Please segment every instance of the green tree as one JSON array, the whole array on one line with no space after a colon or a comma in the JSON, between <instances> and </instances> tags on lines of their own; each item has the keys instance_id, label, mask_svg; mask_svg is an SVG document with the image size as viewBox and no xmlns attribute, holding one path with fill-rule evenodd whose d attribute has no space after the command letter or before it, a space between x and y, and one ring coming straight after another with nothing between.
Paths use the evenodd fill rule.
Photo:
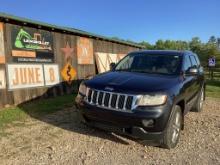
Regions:
<instances>
[{"instance_id":1,"label":"green tree","mask_svg":"<svg viewBox=\"0 0 220 165\"><path fill-rule=\"evenodd\" d=\"M217 38L215 36L211 36L209 39L208 43L213 44L217 44Z\"/></svg>"},{"instance_id":2,"label":"green tree","mask_svg":"<svg viewBox=\"0 0 220 165\"><path fill-rule=\"evenodd\" d=\"M199 37L193 37L191 41L189 43L190 50L195 51L193 52L199 53L200 49L201 51L202 43Z\"/></svg>"},{"instance_id":3,"label":"green tree","mask_svg":"<svg viewBox=\"0 0 220 165\"><path fill-rule=\"evenodd\" d=\"M160 39L156 41L155 45L149 43L145 41L142 41L140 44L144 46L146 50L147 49L168 50L190 50L197 54L198 54L199 57L201 61L204 66L207 66L208 57L215 56L217 60L217 65L219 62L219 67L220 65L220 38L218 38L215 36L211 36L208 41L208 42L205 43L201 42L200 38L198 37L193 37L189 42L178 40L162 40Z\"/></svg>"},{"instance_id":4,"label":"green tree","mask_svg":"<svg viewBox=\"0 0 220 165\"><path fill-rule=\"evenodd\" d=\"M154 46L147 42L143 41L139 43L141 45L145 47L143 48L150 50L154 49Z\"/></svg>"},{"instance_id":5,"label":"green tree","mask_svg":"<svg viewBox=\"0 0 220 165\"><path fill-rule=\"evenodd\" d=\"M158 40L155 45L155 49L163 50L166 49L165 44L164 46L164 41L162 40Z\"/></svg>"}]
</instances>

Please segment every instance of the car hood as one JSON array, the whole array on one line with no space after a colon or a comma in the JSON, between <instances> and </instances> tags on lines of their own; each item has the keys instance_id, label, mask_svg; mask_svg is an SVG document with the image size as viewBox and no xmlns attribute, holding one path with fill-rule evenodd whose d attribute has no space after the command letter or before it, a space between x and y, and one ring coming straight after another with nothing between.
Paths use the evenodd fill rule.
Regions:
<instances>
[{"instance_id":1,"label":"car hood","mask_svg":"<svg viewBox=\"0 0 220 165\"><path fill-rule=\"evenodd\" d=\"M93 88L98 90L102 90L116 92L135 94L140 93L141 93L164 92L177 85L180 81L180 80L179 76L172 76L158 75L142 73L132 72L112 71L114 72L108 72L101 74L98 75L91 79L86 81L85 83L88 87Z\"/></svg>"}]
</instances>

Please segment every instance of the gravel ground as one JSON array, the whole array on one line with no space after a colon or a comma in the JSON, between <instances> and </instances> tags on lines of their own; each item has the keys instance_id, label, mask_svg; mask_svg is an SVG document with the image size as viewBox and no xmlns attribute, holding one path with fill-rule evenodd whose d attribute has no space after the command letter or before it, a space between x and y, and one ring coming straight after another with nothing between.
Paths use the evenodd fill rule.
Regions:
<instances>
[{"instance_id":1,"label":"gravel ground","mask_svg":"<svg viewBox=\"0 0 220 165\"><path fill-rule=\"evenodd\" d=\"M17 122L14 127L7 127L5 136L0 137L0 164L86 164L158 164L212 164L210 165L220 164L220 99L207 98L202 113L196 113L190 112L185 119L185 130L182 132L180 141L177 147L174 149L169 150L151 146L144 146L141 141L137 141L95 129L89 128L77 122L77 117L76 112L70 109L66 109L42 118L31 117L26 123Z\"/></svg>"}]
</instances>

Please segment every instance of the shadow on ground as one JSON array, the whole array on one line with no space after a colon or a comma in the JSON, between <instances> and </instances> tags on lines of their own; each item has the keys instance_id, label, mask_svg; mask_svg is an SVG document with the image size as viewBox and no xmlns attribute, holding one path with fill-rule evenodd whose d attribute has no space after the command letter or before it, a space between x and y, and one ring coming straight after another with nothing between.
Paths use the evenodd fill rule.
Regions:
<instances>
[{"instance_id":1,"label":"shadow on ground","mask_svg":"<svg viewBox=\"0 0 220 165\"><path fill-rule=\"evenodd\" d=\"M112 133L95 128L90 127L83 124L79 121L79 118L76 107L74 105L74 94L70 99L70 100L66 102L64 100L63 103L60 107L56 106L57 103L58 106L61 102L62 103L63 97L57 98L54 99L58 100L52 104L46 104L50 101L47 101L52 97L57 97L57 95L53 95L54 92L59 95L63 95L65 93L77 93L78 91L79 85L82 80L78 80L78 81L71 83L76 85L71 87L67 86L64 82L56 86L49 88L43 95L39 97L22 103L18 105L18 107L31 117L57 127L70 131L85 135L97 137L110 140L114 142L119 143L126 145L130 145L129 144L128 140L131 140L136 141L143 145L145 145L145 141L138 140L128 136L124 135L112 134ZM35 103L42 105L38 107L34 106L28 106L31 105L35 105ZM63 89L64 93L60 92L60 85ZM155 146L155 144L151 144L147 143L148 145ZM57 102L60 102L58 105Z\"/></svg>"},{"instance_id":2,"label":"shadow on ground","mask_svg":"<svg viewBox=\"0 0 220 165\"><path fill-rule=\"evenodd\" d=\"M77 111L74 105L72 105L62 106L66 108L64 108L59 110L57 110L52 113L44 114L40 113L36 113L36 111L32 110L29 105L33 104L35 102L44 102L48 99L40 97L42 98L40 98L34 99L19 105L17 106L21 109L27 114L31 117L57 127L70 131L90 136L98 137L103 139L107 139L114 142L123 144L125 145L129 145L129 143L125 138L130 139L130 140L134 140L133 138L125 136L119 136L113 133L112 133L95 128L90 127L80 122L79 119ZM37 110L41 111L41 108ZM124 138L120 138L123 137L125 137Z\"/></svg>"}]
</instances>

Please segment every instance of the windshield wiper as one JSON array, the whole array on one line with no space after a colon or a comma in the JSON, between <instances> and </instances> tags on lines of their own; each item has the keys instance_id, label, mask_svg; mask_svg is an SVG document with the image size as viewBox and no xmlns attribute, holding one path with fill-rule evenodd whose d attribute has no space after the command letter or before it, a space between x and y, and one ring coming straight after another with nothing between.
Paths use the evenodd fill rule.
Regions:
<instances>
[{"instance_id":1,"label":"windshield wiper","mask_svg":"<svg viewBox=\"0 0 220 165\"><path fill-rule=\"evenodd\" d=\"M159 75L157 74L162 75L171 75L167 73L153 72L149 72L141 70L131 70L131 72L143 73L150 74L154 74Z\"/></svg>"},{"instance_id":2,"label":"windshield wiper","mask_svg":"<svg viewBox=\"0 0 220 165\"><path fill-rule=\"evenodd\" d=\"M134 72L142 73L155 74L153 72L149 72L141 70L131 70L129 71Z\"/></svg>"},{"instance_id":3,"label":"windshield wiper","mask_svg":"<svg viewBox=\"0 0 220 165\"><path fill-rule=\"evenodd\" d=\"M130 72L130 69L119 69L117 70L114 71L123 71Z\"/></svg>"}]
</instances>

